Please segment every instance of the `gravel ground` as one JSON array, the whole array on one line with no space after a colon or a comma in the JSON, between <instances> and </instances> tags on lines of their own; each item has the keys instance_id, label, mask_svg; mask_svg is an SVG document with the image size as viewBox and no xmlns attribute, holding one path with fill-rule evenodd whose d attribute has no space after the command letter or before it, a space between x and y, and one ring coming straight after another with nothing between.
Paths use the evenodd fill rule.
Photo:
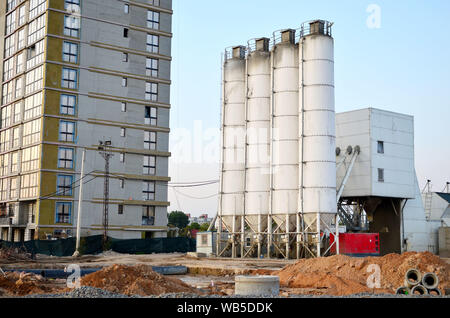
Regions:
<instances>
[{"instance_id":1,"label":"gravel ground","mask_svg":"<svg viewBox=\"0 0 450 318\"><path fill-rule=\"evenodd\" d=\"M239 298L243 299L250 298L263 298L267 299L274 298L285 298L287 297L273 296L266 297L256 296L220 296L216 295L202 296L196 294L184 293L173 293L156 296L140 297L142 296L130 296L113 293L97 288L82 286L81 288L62 294L53 294L31 295L26 296L23 298L220 298L224 299ZM411 296L387 294L379 294L361 293L363 294L358 294L346 296L328 296L320 295L322 296L304 295L291 295L287 298L450 298L450 296L443 296L439 297L435 296Z\"/></svg>"}]
</instances>

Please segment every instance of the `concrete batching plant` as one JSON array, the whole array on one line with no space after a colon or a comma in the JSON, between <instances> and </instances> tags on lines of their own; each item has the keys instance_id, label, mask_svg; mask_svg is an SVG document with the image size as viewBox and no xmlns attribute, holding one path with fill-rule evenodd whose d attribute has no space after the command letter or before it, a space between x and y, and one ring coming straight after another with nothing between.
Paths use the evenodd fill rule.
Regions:
<instances>
[{"instance_id":1,"label":"concrete batching plant","mask_svg":"<svg viewBox=\"0 0 450 318\"><path fill-rule=\"evenodd\" d=\"M249 41L247 46L238 46L227 50L223 67L222 151L222 162L218 221L217 256L245 257L266 256L298 257L318 256L329 251L331 246L324 245L323 234L326 230L333 233L337 215L336 194L336 159L334 83L334 42L331 32L332 23L320 20L304 23L300 29L276 31L271 39L262 38Z\"/></svg>"}]
</instances>

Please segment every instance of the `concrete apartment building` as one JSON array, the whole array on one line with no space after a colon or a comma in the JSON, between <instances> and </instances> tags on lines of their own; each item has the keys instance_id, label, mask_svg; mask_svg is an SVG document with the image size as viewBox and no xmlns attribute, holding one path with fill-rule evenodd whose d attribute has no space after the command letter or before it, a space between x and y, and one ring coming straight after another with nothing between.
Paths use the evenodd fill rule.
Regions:
<instances>
[{"instance_id":1,"label":"concrete apartment building","mask_svg":"<svg viewBox=\"0 0 450 318\"><path fill-rule=\"evenodd\" d=\"M167 209L168 162L170 155L168 148L169 133L172 0L5 0L0 3L1 63L2 85L0 145L0 239L17 241L66 237L74 236L77 223L78 196L81 174L82 152L86 149L85 171L87 175L83 180L82 235L95 235L103 233L103 205L105 160L98 152L99 141L111 140L108 235L117 238L134 238L165 237L167 232Z\"/></svg>"}]
</instances>

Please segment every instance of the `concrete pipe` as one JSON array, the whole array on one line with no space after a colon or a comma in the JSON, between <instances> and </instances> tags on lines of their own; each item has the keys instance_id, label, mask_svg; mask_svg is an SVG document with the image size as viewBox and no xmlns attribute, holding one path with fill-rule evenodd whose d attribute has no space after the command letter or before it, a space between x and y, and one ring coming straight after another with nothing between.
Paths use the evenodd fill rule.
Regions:
<instances>
[{"instance_id":1,"label":"concrete pipe","mask_svg":"<svg viewBox=\"0 0 450 318\"><path fill-rule=\"evenodd\" d=\"M436 288L428 290L428 294L434 296L442 296L442 293L439 288Z\"/></svg>"},{"instance_id":2,"label":"concrete pipe","mask_svg":"<svg viewBox=\"0 0 450 318\"><path fill-rule=\"evenodd\" d=\"M411 295L426 295L428 294L428 290L422 285L415 285L411 290Z\"/></svg>"},{"instance_id":3,"label":"concrete pipe","mask_svg":"<svg viewBox=\"0 0 450 318\"><path fill-rule=\"evenodd\" d=\"M279 276L235 276L235 295L240 295L263 296L278 296L279 292Z\"/></svg>"},{"instance_id":4,"label":"concrete pipe","mask_svg":"<svg viewBox=\"0 0 450 318\"><path fill-rule=\"evenodd\" d=\"M401 286L403 287L400 287L396 290L396 294L399 295L410 295L411 293L411 292L410 288L409 288L405 286Z\"/></svg>"},{"instance_id":5,"label":"concrete pipe","mask_svg":"<svg viewBox=\"0 0 450 318\"><path fill-rule=\"evenodd\" d=\"M427 273L423 275L422 281L422 285L428 289L431 290L437 288L439 284L439 279L437 275L433 273Z\"/></svg>"},{"instance_id":6,"label":"concrete pipe","mask_svg":"<svg viewBox=\"0 0 450 318\"><path fill-rule=\"evenodd\" d=\"M421 280L422 276L419 270L415 269L410 269L406 272L405 277L405 285L410 288L411 288L421 283Z\"/></svg>"}]
</instances>

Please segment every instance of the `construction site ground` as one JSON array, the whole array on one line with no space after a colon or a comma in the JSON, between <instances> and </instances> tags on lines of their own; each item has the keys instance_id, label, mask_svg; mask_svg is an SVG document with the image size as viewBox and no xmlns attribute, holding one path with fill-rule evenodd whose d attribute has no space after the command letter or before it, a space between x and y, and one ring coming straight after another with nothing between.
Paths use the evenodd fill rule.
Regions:
<instances>
[{"instance_id":1,"label":"construction site ground","mask_svg":"<svg viewBox=\"0 0 450 318\"><path fill-rule=\"evenodd\" d=\"M113 252L106 252L99 255L88 255L77 258L37 255L35 260L17 257L0 258L0 267L4 270L33 269L63 269L71 264L76 264L83 268L100 268L104 270L82 277L82 285L105 290L109 292L131 296L150 296L174 293L187 293L201 295L209 295L230 296L234 295L234 275L278 275L280 279L280 297L289 297L295 295L328 296L344 296L356 294L394 294L396 288L401 286L404 273L409 267L416 267L425 272L434 272L439 276L441 289L443 293L450 288L450 259L442 259L430 253L406 253L402 255L392 254L383 257L353 258L341 255L325 258L300 260L264 259L199 258L183 254L162 254L140 255L120 254ZM6 272L7 275L0 275L0 297L19 297L36 294L57 294L70 291L66 286L66 279L46 279L38 275ZM378 289L370 289L365 286L365 282L370 273L367 269L370 264L379 264L382 270L382 286ZM188 274L163 276L152 271L150 266L187 266Z\"/></svg>"}]
</instances>

